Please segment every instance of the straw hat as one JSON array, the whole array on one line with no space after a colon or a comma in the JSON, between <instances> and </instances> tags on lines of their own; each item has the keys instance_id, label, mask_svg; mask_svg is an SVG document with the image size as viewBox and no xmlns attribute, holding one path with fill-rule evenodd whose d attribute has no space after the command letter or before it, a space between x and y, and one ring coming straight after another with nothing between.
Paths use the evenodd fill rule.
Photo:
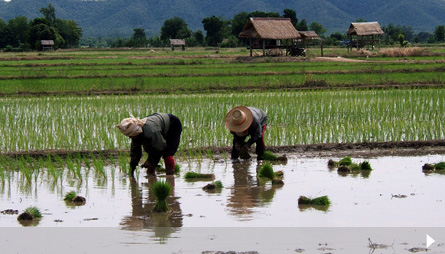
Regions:
<instances>
[{"instance_id":1,"label":"straw hat","mask_svg":"<svg viewBox=\"0 0 445 254\"><path fill-rule=\"evenodd\" d=\"M233 132L243 132L247 130L249 128L253 121L253 115L251 111L248 107L243 106L239 106L230 110L227 114L225 118L225 124L228 129Z\"/></svg>"}]
</instances>

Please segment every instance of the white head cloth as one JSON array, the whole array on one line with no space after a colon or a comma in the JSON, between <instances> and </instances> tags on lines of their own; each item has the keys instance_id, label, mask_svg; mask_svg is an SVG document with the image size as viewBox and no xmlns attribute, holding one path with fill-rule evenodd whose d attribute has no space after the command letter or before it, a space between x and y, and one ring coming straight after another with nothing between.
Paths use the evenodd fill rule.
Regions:
<instances>
[{"instance_id":1,"label":"white head cloth","mask_svg":"<svg viewBox=\"0 0 445 254\"><path fill-rule=\"evenodd\" d=\"M129 137L134 137L138 135L143 132L142 127L145 123L147 120L147 118L140 119L136 118L132 115L128 118L126 118L122 120L120 124L116 125L116 126L121 132L123 134Z\"/></svg>"}]
</instances>

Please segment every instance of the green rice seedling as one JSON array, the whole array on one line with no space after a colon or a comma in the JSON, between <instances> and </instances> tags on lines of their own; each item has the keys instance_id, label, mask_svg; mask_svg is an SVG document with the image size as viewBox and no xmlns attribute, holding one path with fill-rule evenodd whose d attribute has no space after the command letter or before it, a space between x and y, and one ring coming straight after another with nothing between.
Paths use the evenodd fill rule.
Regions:
<instances>
[{"instance_id":1,"label":"green rice seedling","mask_svg":"<svg viewBox=\"0 0 445 254\"><path fill-rule=\"evenodd\" d=\"M219 180L217 181L215 181L214 184L217 189L222 189L224 187L221 181Z\"/></svg>"},{"instance_id":2,"label":"green rice seedling","mask_svg":"<svg viewBox=\"0 0 445 254\"><path fill-rule=\"evenodd\" d=\"M360 169L363 170L368 170L368 171L372 170L372 168L369 162L367 161L363 161L363 162L359 164Z\"/></svg>"},{"instance_id":3,"label":"green rice seedling","mask_svg":"<svg viewBox=\"0 0 445 254\"><path fill-rule=\"evenodd\" d=\"M322 206L326 206L331 204L330 200L329 200L328 196L324 196L318 197L313 199L305 196L300 196L298 200L298 204L316 205Z\"/></svg>"},{"instance_id":4,"label":"green rice seedling","mask_svg":"<svg viewBox=\"0 0 445 254\"><path fill-rule=\"evenodd\" d=\"M276 161L278 158L278 156L277 156L270 151L264 151L263 156L262 154L262 158L263 160L272 161Z\"/></svg>"},{"instance_id":5,"label":"green rice seedling","mask_svg":"<svg viewBox=\"0 0 445 254\"><path fill-rule=\"evenodd\" d=\"M349 167L351 171L360 171L361 169L361 167L359 165L355 163L351 163L348 167Z\"/></svg>"},{"instance_id":6,"label":"green rice seedling","mask_svg":"<svg viewBox=\"0 0 445 254\"><path fill-rule=\"evenodd\" d=\"M214 160L214 158L213 153L211 149L206 149L206 154L208 158L208 159L213 160Z\"/></svg>"},{"instance_id":7,"label":"green rice seedling","mask_svg":"<svg viewBox=\"0 0 445 254\"><path fill-rule=\"evenodd\" d=\"M214 178L214 174L207 174L199 173L191 171L188 171L184 176L185 179L209 179Z\"/></svg>"},{"instance_id":8,"label":"green rice seedling","mask_svg":"<svg viewBox=\"0 0 445 254\"><path fill-rule=\"evenodd\" d=\"M105 178L107 178L107 177L106 173L103 159L99 157L96 157L92 154L91 154L93 162L94 167L97 173Z\"/></svg>"},{"instance_id":9,"label":"green rice seedling","mask_svg":"<svg viewBox=\"0 0 445 254\"><path fill-rule=\"evenodd\" d=\"M351 157L347 156L343 158L339 161L339 165L342 166L348 166L352 164L352 161Z\"/></svg>"},{"instance_id":10,"label":"green rice seedling","mask_svg":"<svg viewBox=\"0 0 445 254\"><path fill-rule=\"evenodd\" d=\"M129 167L128 156L123 154L119 154L118 158L120 169L121 172L125 174L131 173L129 171Z\"/></svg>"},{"instance_id":11,"label":"green rice seedling","mask_svg":"<svg viewBox=\"0 0 445 254\"><path fill-rule=\"evenodd\" d=\"M263 177L267 178L271 180L275 179L275 173L274 173L272 165L268 163L265 163L260 167L258 171L258 175L259 177Z\"/></svg>"},{"instance_id":12,"label":"green rice seedling","mask_svg":"<svg viewBox=\"0 0 445 254\"><path fill-rule=\"evenodd\" d=\"M72 202L77 196L77 193L75 191L71 191L67 193L66 193L63 200L68 202Z\"/></svg>"},{"instance_id":13,"label":"green rice seedling","mask_svg":"<svg viewBox=\"0 0 445 254\"><path fill-rule=\"evenodd\" d=\"M38 219L42 217L42 215L40 211L37 207L33 206L26 208L25 211L26 212L30 214L31 214L34 219Z\"/></svg>"},{"instance_id":14,"label":"green rice seedling","mask_svg":"<svg viewBox=\"0 0 445 254\"><path fill-rule=\"evenodd\" d=\"M179 164L175 163L175 173L179 173L181 170L181 166Z\"/></svg>"},{"instance_id":15,"label":"green rice seedling","mask_svg":"<svg viewBox=\"0 0 445 254\"><path fill-rule=\"evenodd\" d=\"M434 164L434 168L437 170L445 170L445 162L441 162Z\"/></svg>"},{"instance_id":16,"label":"green rice seedling","mask_svg":"<svg viewBox=\"0 0 445 254\"><path fill-rule=\"evenodd\" d=\"M169 209L168 205L166 201L167 197L170 195L172 188L170 184L168 182L164 181L158 181L153 184L150 187L151 192L155 195L157 201L153 210L153 211L158 212L167 212Z\"/></svg>"}]
</instances>

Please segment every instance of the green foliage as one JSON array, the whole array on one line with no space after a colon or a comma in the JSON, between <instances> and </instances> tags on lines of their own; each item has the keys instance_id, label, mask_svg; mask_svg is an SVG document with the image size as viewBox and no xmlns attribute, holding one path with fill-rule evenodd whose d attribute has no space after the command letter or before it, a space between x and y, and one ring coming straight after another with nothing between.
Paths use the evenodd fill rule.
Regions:
<instances>
[{"instance_id":1,"label":"green foliage","mask_svg":"<svg viewBox=\"0 0 445 254\"><path fill-rule=\"evenodd\" d=\"M367 161L363 161L363 162L359 164L361 170L372 170L372 168L369 162Z\"/></svg>"},{"instance_id":2,"label":"green foliage","mask_svg":"<svg viewBox=\"0 0 445 254\"><path fill-rule=\"evenodd\" d=\"M177 17L170 18L172 19L165 20L163 25L161 28L161 36L160 36L162 40L175 39L185 39L190 37L192 33L187 24L182 18L175 16Z\"/></svg>"},{"instance_id":3,"label":"green foliage","mask_svg":"<svg viewBox=\"0 0 445 254\"><path fill-rule=\"evenodd\" d=\"M37 207L34 206L26 208L25 212L26 212L30 213L33 217L34 219L38 219L42 217L42 215L40 211Z\"/></svg>"},{"instance_id":4,"label":"green foliage","mask_svg":"<svg viewBox=\"0 0 445 254\"><path fill-rule=\"evenodd\" d=\"M347 156L343 158L339 161L339 165L344 166L348 166L352 164L352 160L350 156Z\"/></svg>"},{"instance_id":5,"label":"green foliage","mask_svg":"<svg viewBox=\"0 0 445 254\"><path fill-rule=\"evenodd\" d=\"M439 42L444 42L445 40L445 25L440 25L435 28L434 33L435 39Z\"/></svg>"},{"instance_id":6,"label":"green foliage","mask_svg":"<svg viewBox=\"0 0 445 254\"><path fill-rule=\"evenodd\" d=\"M215 181L214 184L217 190L218 189L222 189L223 187L223 186L222 182L218 180L219 181Z\"/></svg>"},{"instance_id":7,"label":"green foliage","mask_svg":"<svg viewBox=\"0 0 445 254\"><path fill-rule=\"evenodd\" d=\"M66 193L64 198L63 200L68 202L72 202L77 196L77 193L75 191L71 191L67 193Z\"/></svg>"},{"instance_id":8,"label":"green foliage","mask_svg":"<svg viewBox=\"0 0 445 254\"><path fill-rule=\"evenodd\" d=\"M145 32L143 28L133 28L134 32L128 44L131 47L146 47L148 42Z\"/></svg>"},{"instance_id":9,"label":"green foliage","mask_svg":"<svg viewBox=\"0 0 445 254\"><path fill-rule=\"evenodd\" d=\"M277 156L270 151L264 151L264 152L262 156L263 159L266 160L270 161L274 161L278 159L278 156Z\"/></svg>"},{"instance_id":10,"label":"green foliage","mask_svg":"<svg viewBox=\"0 0 445 254\"><path fill-rule=\"evenodd\" d=\"M185 179L192 179L207 178L211 178L215 175L211 174L206 174L198 173L191 171L187 172L184 176Z\"/></svg>"},{"instance_id":11,"label":"green foliage","mask_svg":"<svg viewBox=\"0 0 445 254\"><path fill-rule=\"evenodd\" d=\"M440 162L435 164L434 163L434 168L437 170L444 170L445 168L445 162Z\"/></svg>"},{"instance_id":12,"label":"green foliage","mask_svg":"<svg viewBox=\"0 0 445 254\"><path fill-rule=\"evenodd\" d=\"M260 167L258 171L258 176L260 177L264 177L273 180L275 177L275 173L274 173L272 165L268 163L265 163Z\"/></svg>"},{"instance_id":13,"label":"green foliage","mask_svg":"<svg viewBox=\"0 0 445 254\"><path fill-rule=\"evenodd\" d=\"M312 199L305 196L300 196L298 200L298 204L314 205L325 206L330 205L331 203L330 198L329 200L328 196L323 196Z\"/></svg>"},{"instance_id":14,"label":"green foliage","mask_svg":"<svg viewBox=\"0 0 445 254\"><path fill-rule=\"evenodd\" d=\"M169 210L166 200L169 195L170 197L170 195L172 188L170 184L168 182L164 181L158 181L153 184L150 187L151 192L156 196L157 202L154 208L154 211L159 212L165 212Z\"/></svg>"}]
</instances>

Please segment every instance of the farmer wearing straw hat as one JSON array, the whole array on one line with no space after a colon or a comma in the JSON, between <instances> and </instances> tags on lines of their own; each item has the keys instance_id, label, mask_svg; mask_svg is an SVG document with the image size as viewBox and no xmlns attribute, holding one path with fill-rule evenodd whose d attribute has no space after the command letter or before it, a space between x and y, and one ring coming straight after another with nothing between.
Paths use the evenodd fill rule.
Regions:
<instances>
[{"instance_id":1,"label":"farmer wearing straw hat","mask_svg":"<svg viewBox=\"0 0 445 254\"><path fill-rule=\"evenodd\" d=\"M131 176L134 176L134 172L142 156L142 147L148 154L148 159L140 166L146 168L147 168L147 174L152 175L156 175L155 170L157 165L162 157L164 160L167 175L172 175L175 171L175 161L173 157L178 148L182 131L182 125L180 120L174 115L163 113L155 113L142 119L135 118L132 114L130 118L123 119L116 127L121 131L121 133L131 138L130 161Z\"/></svg>"},{"instance_id":2,"label":"farmer wearing straw hat","mask_svg":"<svg viewBox=\"0 0 445 254\"><path fill-rule=\"evenodd\" d=\"M256 151L257 157L260 161L265 150L264 135L267 123L267 114L263 111L257 108L251 107L239 106L230 110L225 117L225 125L231 132L233 136L233 146L231 155L232 159L237 159L239 156L243 159L248 159L251 157L248 151L252 144L256 142ZM250 136L249 140L245 143L246 136Z\"/></svg>"}]
</instances>

